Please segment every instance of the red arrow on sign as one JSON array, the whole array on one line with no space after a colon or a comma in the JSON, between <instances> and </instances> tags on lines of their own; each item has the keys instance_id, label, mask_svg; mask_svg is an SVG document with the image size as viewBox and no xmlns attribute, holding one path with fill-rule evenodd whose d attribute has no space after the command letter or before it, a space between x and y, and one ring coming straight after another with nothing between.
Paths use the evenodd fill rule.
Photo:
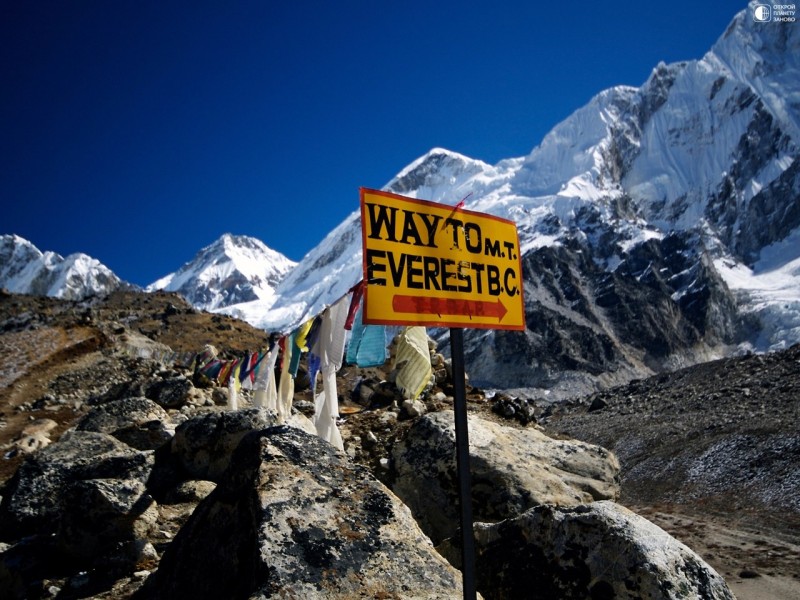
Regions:
<instances>
[{"instance_id":1,"label":"red arrow on sign","mask_svg":"<svg viewBox=\"0 0 800 600\"><path fill-rule=\"evenodd\" d=\"M444 298L438 297L423 297L395 294L392 303L393 310L401 313L447 315L455 315L471 317L494 317L500 322L508 311L499 298L495 301L490 301Z\"/></svg>"}]
</instances>

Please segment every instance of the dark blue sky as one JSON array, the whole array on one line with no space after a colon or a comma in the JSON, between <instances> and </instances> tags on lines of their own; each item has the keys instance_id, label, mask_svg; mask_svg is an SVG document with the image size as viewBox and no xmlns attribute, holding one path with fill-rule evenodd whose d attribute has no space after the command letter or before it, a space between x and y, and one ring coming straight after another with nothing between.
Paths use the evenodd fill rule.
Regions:
<instances>
[{"instance_id":1,"label":"dark blue sky","mask_svg":"<svg viewBox=\"0 0 800 600\"><path fill-rule=\"evenodd\" d=\"M715 0L630 4L592 1L540 4L525 0L482 2L440 0L384 2L355 0L277 1L6 0L0 4L0 233L17 233L45 251L88 253L126 280L143 286L176 269L225 232L254 236L297 261L358 205L358 187L380 188L405 166L433 147L441 146L490 163L529 153L549 130L601 90L617 84L641 86L657 63L701 58L745 3Z\"/></svg>"}]
</instances>

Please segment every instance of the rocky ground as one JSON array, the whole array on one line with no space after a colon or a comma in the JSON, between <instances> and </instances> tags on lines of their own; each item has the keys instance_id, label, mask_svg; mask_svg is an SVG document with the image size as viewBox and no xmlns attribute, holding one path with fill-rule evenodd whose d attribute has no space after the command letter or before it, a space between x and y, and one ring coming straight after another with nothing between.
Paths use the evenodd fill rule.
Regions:
<instances>
[{"instance_id":1,"label":"rocky ground","mask_svg":"<svg viewBox=\"0 0 800 600\"><path fill-rule=\"evenodd\" d=\"M468 409L484 418L519 427L530 427L534 417L548 432L596 443L615 451L621 463L621 503L667 530L705 558L727 581L739 599L800 598L800 362L800 347L782 353L719 361L638 382L589 397L554 405L499 395L489 399L481 390L469 388ZM118 393L120 387L162 368L142 356L164 357L183 363L209 342L231 357L267 345L267 334L234 319L197 312L173 294L123 292L101 301L79 303L23 296L0 295L0 483L10 478L27 453L56 439L86 413L97 398ZM394 395L385 388L386 371L345 366L339 374L342 414L341 428L348 454L389 484L391 448L414 421L415 414L393 407ZM177 533L194 504L175 502L164 506L164 545ZM446 388L426 398L426 411L450 408L452 391ZM312 411L309 392L299 384L294 406L302 412Z\"/></svg>"},{"instance_id":2,"label":"rocky ground","mask_svg":"<svg viewBox=\"0 0 800 600\"><path fill-rule=\"evenodd\" d=\"M721 360L658 376L547 409L541 421L547 429L601 445L616 452L621 464L621 503L658 524L695 550L723 575L739 598L800 598L800 346L782 352Z\"/></svg>"},{"instance_id":3,"label":"rocky ground","mask_svg":"<svg viewBox=\"0 0 800 600\"><path fill-rule=\"evenodd\" d=\"M0 462L0 481L8 479L19 465L25 453L19 443L29 442L31 451L37 447L37 437L45 434L54 440L88 411L90 401L135 379L155 367L135 358L178 354L177 360L189 361L207 342L215 345L224 357L232 358L242 355L245 350L263 348L268 342L267 335L238 320L196 311L177 295L161 293L118 292L101 301L70 302L51 298L0 293L0 448L5 456ZM42 434L42 428L53 428Z\"/></svg>"}]
</instances>

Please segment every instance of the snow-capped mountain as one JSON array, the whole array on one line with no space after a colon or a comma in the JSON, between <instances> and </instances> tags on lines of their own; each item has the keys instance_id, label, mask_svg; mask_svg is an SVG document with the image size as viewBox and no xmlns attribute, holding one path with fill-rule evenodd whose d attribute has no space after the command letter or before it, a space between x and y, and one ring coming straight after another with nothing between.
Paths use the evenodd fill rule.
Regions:
<instances>
[{"instance_id":1,"label":"snow-capped mountain","mask_svg":"<svg viewBox=\"0 0 800 600\"><path fill-rule=\"evenodd\" d=\"M504 387L543 387L571 394L743 349L769 350L800 342L800 126L800 30L791 23L758 23L752 19L753 4L737 15L723 35L702 59L655 67L649 79L639 88L620 86L602 92L551 131L529 155L491 165L437 148L405 167L384 189L404 195L452 204L468 196L466 207L516 221L523 251L527 330L523 332L467 331L467 366L475 380ZM236 313L264 328L288 331L340 297L361 278L361 243L359 213L355 211L314 248L276 288L277 299L266 312L264 306L239 304Z\"/></svg>"},{"instance_id":2,"label":"snow-capped mountain","mask_svg":"<svg viewBox=\"0 0 800 600\"><path fill-rule=\"evenodd\" d=\"M221 238L199 251L192 261L185 264L177 271L147 286L146 291L163 290L180 293L197 308L211 311L240 303L258 301L268 306L274 301L274 288L296 264L282 254L271 249L257 238L224 234Z\"/></svg>"},{"instance_id":3,"label":"snow-capped mountain","mask_svg":"<svg viewBox=\"0 0 800 600\"><path fill-rule=\"evenodd\" d=\"M383 188L391 192L453 205L466 197L466 208L515 220L520 234L525 292L526 331L467 330L466 365L474 382L500 387L541 388L554 396L574 395L657 372L740 351L777 349L800 342L800 95L800 29L793 23L758 23L752 19L755 2L739 14L702 59L656 66L642 87L619 86L601 92L555 128L526 156L507 159L492 165L438 147L411 163ZM193 261L148 287L179 292L198 308L233 314L267 330L289 332L340 298L362 278L361 225L357 209L296 265L254 238L227 235L198 253ZM64 259L50 253L43 254L16 236L4 236L0 250L0 285L11 290L74 297L106 280L120 282L107 269L82 254Z\"/></svg>"},{"instance_id":4,"label":"snow-capped mountain","mask_svg":"<svg viewBox=\"0 0 800 600\"><path fill-rule=\"evenodd\" d=\"M29 241L15 234L0 235L0 287L14 293L53 296L71 300L80 300L89 296L106 294L125 285L112 271L95 259L81 253L71 254L65 258L51 251L42 252Z\"/></svg>"}]
</instances>

